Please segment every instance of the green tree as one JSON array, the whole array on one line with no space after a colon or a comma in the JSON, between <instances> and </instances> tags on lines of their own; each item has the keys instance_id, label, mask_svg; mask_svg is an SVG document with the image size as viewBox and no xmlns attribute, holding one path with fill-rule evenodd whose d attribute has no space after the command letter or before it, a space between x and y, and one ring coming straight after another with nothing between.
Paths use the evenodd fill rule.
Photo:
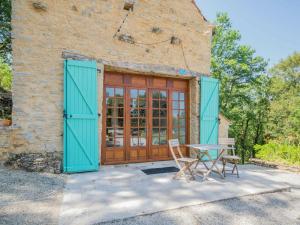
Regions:
<instances>
[{"instance_id":1,"label":"green tree","mask_svg":"<svg viewBox=\"0 0 300 225\"><path fill-rule=\"evenodd\" d=\"M217 15L216 26L212 43L212 75L220 80L221 85L220 92L221 106L220 104L221 111L232 123L230 133L236 139L238 148L240 153L246 153L247 158L254 155L253 145L259 143L263 143L263 138L266 121L266 116L268 105L268 89L269 79L265 74L267 63L263 58L255 55L255 50L248 46L240 44L241 36L239 32L233 29L229 18L226 13L220 13ZM242 154L243 161L246 155Z\"/></svg>"},{"instance_id":2,"label":"green tree","mask_svg":"<svg viewBox=\"0 0 300 225\"><path fill-rule=\"evenodd\" d=\"M4 62L4 60L0 58L0 93L2 92L9 91L11 90L12 80L12 72L10 66Z\"/></svg>"},{"instance_id":3,"label":"green tree","mask_svg":"<svg viewBox=\"0 0 300 225\"><path fill-rule=\"evenodd\" d=\"M11 63L11 53L12 49L11 44L11 0L1 0L0 3L0 57L4 59L6 63Z\"/></svg>"},{"instance_id":4,"label":"green tree","mask_svg":"<svg viewBox=\"0 0 300 225\"><path fill-rule=\"evenodd\" d=\"M287 143L296 145L300 145L300 52L294 54L283 60L272 68L269 73L271 78L270 93L271 100L270 107L268 127L267 137L270 139L276 140L282 143Z\"/></svg>"},{"instance_id":5,"label":"green tree","mask_svg":"<svg viewBox=\"0 0 300 225\"><path fill-rule=\"evenodd\" d=\"M10 67L8 64L4 63L4 60L0 58L0 119L5 118L5 119L9 119L11 118L12 104L11 91L10 93L11 88L12 76L12 72Z\"/></svg>"}]
</instances>

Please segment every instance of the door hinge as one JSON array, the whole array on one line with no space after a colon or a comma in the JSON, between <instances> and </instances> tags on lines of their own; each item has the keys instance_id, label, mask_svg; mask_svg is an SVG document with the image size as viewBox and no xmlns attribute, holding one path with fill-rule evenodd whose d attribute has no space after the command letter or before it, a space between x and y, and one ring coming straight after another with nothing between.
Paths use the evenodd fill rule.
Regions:
<instances>
[{"instance_id":1,"label":"door hinge","mask_svg":"<svg viewBox=\"0 0 300 225\"><path fill-rule=\"evenodd\" d=\"M63 114L63 118L69 118L67 117L71 118L74 116L70 114L67 114L64 109Z\"/></svg>"}]
</instances>

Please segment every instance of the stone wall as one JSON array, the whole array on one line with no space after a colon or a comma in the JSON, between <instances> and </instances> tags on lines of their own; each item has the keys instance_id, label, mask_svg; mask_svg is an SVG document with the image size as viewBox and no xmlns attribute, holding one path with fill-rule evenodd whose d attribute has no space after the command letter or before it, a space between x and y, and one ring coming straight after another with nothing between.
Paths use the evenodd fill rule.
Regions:
<instances>
[{"instance_id":1,"label":"stone wall","mask_svg":"<svg viewBox=\"0 0 300 225\"><path fill-rule=\"evenodd\" d=\"M228 132L230 124L230 121L227 119L221 114L219 114L219 138L227 138L229 137Z\"/></svg>"},{"instance_id":2,"label":"stone wall","mask_svg":"<svg viewBox=\"0 0 300 225\"><path fill-rule=\"evenodd\" d=\"M16 153L10 152L8 154L4 164L7 166L14 168L20 168L30 172L37 171L37 172L41 172L60 173L62 169L61 166L62 159L62 155L61 152L54 152L32 153L25 152L21 153Z\"/></svg>"},{"instance_id":3,"label":"stone wall","mask_svg":"<svg viewBox=\"0 0 300 225\"><path fill-rule=\"evenodd\" d=\"M0 163L13 168L20 168L29 171L49 172L54 173L60 173L62 168L61 169L62 156L61 151L49 152L45 151L40 153L20 152L15 151L16 147L18 147L18 144L22 145L15 137L15 133L18 133L18 128L14 127L0 127Z\"/></svg>"},{"instance_id":4,"label":"stone wall","mask_svg":"<svg viewBox=\"0 0 300 225\"><path fill-rule=\"evenodd\" d=\"M198 82L199 79L197 78L193 78L195 79L190 80L190 86L189 84L190 92L190 143L199 143L200 135L199 136L200 120L199 122L200 118L200 108L199 104L200 100L200 88Z\"/></svg>"},{"instance_id":5,"label":"stone wall","mask_svg":"<svg viewBox=\"0 0 300 225\"><path fill-rule=\"evenodd\" d=\"M212 26L206 22L191 0L172 0L154 1L138 0L132 12L124 10L124 0L67 0L63 1L43 0L39 1L31 0L13 0L12 22L13 52L13 125L20 128L14 131L12 153L17 154L25 153L54 154L63 150L63 65L62 51L68 50L94 58L121 62L163 65L195 71L205 74L209 74L210 68L210 54ZM191 82L191 92L192 100L191 121L198 121L198 106L199 97L195 78ZM195 125L191 129L191 141L196 141L199 134ZM125 17L126 19L119 32L116 33ZM177 38L174 44L170 44L172 37Z\"/></svg>"},{"instance_id":6,"label":"stone wall","mask_svg":"<svg viewBox=\"0 0 300 225\"><path fill-rule=\"evenodd\" d=\"M11 150L12 144L12 131L11 127L1 127L0 125L0 162L6 160L8 155Z\"/></svg>"}]
</instances>

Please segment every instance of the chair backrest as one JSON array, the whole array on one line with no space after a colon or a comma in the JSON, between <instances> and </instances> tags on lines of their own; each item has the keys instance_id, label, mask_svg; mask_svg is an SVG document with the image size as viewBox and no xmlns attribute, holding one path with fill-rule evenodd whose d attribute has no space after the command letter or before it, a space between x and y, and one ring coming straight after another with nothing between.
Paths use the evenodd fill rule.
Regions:
<instances>
[{"instance_id":1,"label":"chair backrest","mask_svg":"<svg viewBox=\"0 0 300 225\"><path fill-rule=\"evenodd\" d=\"M183 157L182 151L181 153L179 141L178 139L171 139L168 141L170 150L174 160L175 160L178 165L178 161L177 156L175 151L175 149L181 158Z\"/></svg>"},{"instance_id":2,"label":"chair backrest","mask_svg":"<svg viewBox=\"0 0 300 225\"><path fill-rule=\"evenodd\" d=\"M225 145L232 148L233 149L229 149L231 150L233 155L235 155L235 139L233 138L219 138L218 142L219 142L220 145Z\"/></svg>"}]
</instances>

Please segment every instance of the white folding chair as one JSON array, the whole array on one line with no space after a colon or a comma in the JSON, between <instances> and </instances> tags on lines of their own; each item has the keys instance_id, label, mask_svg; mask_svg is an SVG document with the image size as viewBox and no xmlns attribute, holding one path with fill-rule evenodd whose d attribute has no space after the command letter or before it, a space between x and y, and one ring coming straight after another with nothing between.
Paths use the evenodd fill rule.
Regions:
<instances>
[{"instance_id":1,"label":"white folding chair","mask_svg":"<svg viewBox=\"0 0 300 225\"><path fill-rule=\"evenodd\" d=\"M235 155L235 139L233 138L219 138L219 144L221 145L225 145L229 148L225 154L224 153L221 159L223 164L222 174L223 172L224 178L226 175L226 171L231 171L232 175L236 169L236 174L239 179L239 177L238 166L237 166L241 159L240 157ZM226 169L226 164L229 163L233 164L233 169L227 170ZM230 153L231 150L231 155Z\"/></svg>"},{"instance_id":2,"label":"white folding chair","mask_svg":"<svg viewBox=\"0 0 300 225\"><path fill-rule=\"evenodd\" d=\"M192 165L198 161L198 159L188 157L184 157L180 149L180 147L178 139L172 139L170 140L169 141L169 146L172 156L176 163L179 169L179 170L174 177L174 179L175 179L180 176L184 176L189 182L187 171L192 178L193 179L195 179L195 177L191 168ZM174 151L176 150L177 152Z\"/></svg>"}]
</instances>

